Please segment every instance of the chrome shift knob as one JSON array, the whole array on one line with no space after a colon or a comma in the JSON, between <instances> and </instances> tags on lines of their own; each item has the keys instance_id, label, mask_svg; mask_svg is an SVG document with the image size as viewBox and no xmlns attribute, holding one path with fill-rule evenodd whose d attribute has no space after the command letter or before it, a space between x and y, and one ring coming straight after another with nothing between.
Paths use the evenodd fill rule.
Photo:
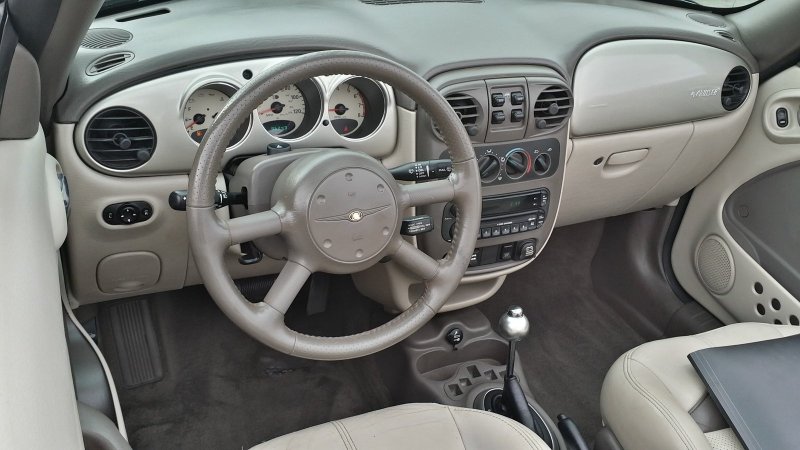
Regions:
<instances>
[{"instance_id":1,"label":"chrome shift knob","mask_svg":"<svg viewBox=\"0 0 800 450\"><path fill-rule=\"evenodd\" d=\"M526 337L530 329L530 324L521 307L517 306L510 306L507 310L501 317L499 321L499 332L502 337L510 341L517 341Z\"/></svg>"}]
</instances>

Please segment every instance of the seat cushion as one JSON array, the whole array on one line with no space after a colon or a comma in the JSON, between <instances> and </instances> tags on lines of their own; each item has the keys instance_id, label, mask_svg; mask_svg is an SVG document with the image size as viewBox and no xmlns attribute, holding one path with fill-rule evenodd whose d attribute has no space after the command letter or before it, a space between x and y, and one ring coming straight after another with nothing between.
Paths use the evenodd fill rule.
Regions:
<instances>
[{"instance_id":1,"label":"seat cushion","mask_svg":"<svg viewBox=\"0 0 800 450\"><path fill-rule=\"evenodd\" d=\"M783 337L800 333L800 327L754 323L741 323L727 326L701 334L667 339L646 343L622 355L610 369L605 379L601 394L601 412L605 425L611 429L624 450L663 450L690 449L709 450L717 448L741 448L740 442L731 443L731 436L735 437L724 422L709 397L702 381L696 373L688 358L689 353L706 348L741 344Z\"/></svg>"},{"instance_id":2,"label":"seat cushion","mask_svg":"<svg viewBox=\"0 0 800 450\"><path fill-rule=\"evenodd\" d=\"M496 414L484 411L433 404L405 404L323 424L283 436L256 446L256 450L292 450L307 449L348 450L379 449L383 450L402 449L424 450L431 449L441 450L486 449L501 448L507 450L528 449L549 450L548 446L530 430L515 421Z\"/></svg>"}]
</instances>

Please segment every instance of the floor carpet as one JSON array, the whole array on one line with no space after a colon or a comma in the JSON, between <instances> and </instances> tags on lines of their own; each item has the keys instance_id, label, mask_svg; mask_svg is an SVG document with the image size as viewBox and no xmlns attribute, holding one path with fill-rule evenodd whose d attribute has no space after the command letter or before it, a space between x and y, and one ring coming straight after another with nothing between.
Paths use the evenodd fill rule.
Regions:
<instances>
[{"instance_id":1,"label":"floor carpet","mask_svg":"<svg viewBox=\"0 0 800 450\"><path fill-rule=\"evenodd\" d=\"M130 389L119 388L119 393L131 444L136 449L247 449L260 442L310 426L389 406L389 394L381 384L377 368L371 358L337 362L317 362L290 357L268 348L247 336L222 314L201 286L157 295L148 299L160 345L165 374L161 381ZM291 324L298 329L313 330L320 334L335 335L349 330L339 328L340 323L352 326L357 320L344 321L333 307L334 312L307 317L300 310ZM347 310L358 310L367 315L379 308L367 300L354 299L368 303L347 306ZM101 323L101 343L114 371L114 350L109 348L114 343L104 337Z\"/></svg>"},{"instance_id":2,"label":"floor carpet","mask_svg":"<svg viewBox=\"0 0 800 450\"><path fill-rule=\"evenodd\" d=\"M159 340L165 375L162 381L119 392L133 449L246 449L262 441L309 426L389 406L392 402L373 357L341 362L315 362L285 356L262 345L245 335L219 311L202 286L148 297ZM521 305L532 322L532 332L520 345L521 364L536 399L552 417L563 412L574 419L590 442L601 425L599 399L603 376L617 357L644 340L594 293L589 268L602 233L602 221L557 229L540 258L524 269L509 276L498 293L478 307L494 322L511 303ZM358 295L341 295L325 313L307 316L301 301L294 305L286 319L294 329L331 336L357 332L388 318L378 305ZM116 368L114 349L107 323L100 322L100 341L113 372ZM329 289L338 293L355 293L350 279L335 277Z\"/></svg>"}]
</instances>

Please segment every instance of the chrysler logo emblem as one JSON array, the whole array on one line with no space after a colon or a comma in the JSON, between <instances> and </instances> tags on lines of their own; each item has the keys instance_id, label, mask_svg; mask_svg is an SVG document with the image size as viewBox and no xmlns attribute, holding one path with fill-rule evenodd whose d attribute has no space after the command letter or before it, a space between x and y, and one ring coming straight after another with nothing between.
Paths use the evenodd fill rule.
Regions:
<instances>
[{"instance_id":1,"label":"chrysler logo emblem","mask_svg":"<svg viewBox=\"0 0 800 450\"><path fill-rule=\"evenodd\" d=\"M350 212L348 216L348 220L352 222L359 222L364 216L364 214L359 210L355 210Z\"/></svg>"},{"instance_id":2,"label":"chrysler logo emblem","mask_svg":"<svg viewBox=\"0 0 800 450\"><path fill-rule=\"evenodd\" d=\"M390 204L376 207L363 210L359 209L354 209L347 213L326 217L315 219L318 222L335 222L342 221L359 222L366 217L383 211L390 207Z\"/></svg>"}]
</instances>

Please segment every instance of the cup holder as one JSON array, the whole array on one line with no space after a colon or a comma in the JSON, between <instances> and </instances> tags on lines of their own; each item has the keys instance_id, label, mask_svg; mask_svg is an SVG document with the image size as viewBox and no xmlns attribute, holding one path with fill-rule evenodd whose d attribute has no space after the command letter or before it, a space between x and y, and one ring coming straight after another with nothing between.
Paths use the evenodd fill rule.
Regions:
<instances>
[{"instance_id":1,"label":"cup holder","mask_svg":"<svg viewBox=\"0 0 800 450\"><path fill-rule=\"evenodd\" d=\"M508 346L505 342L494 340L480 340L468 344L456 350L436 350L423 354L417 359L416 366L417 372L429 378L442 381L453 376L461 363L480 360L499 365L506 365Z\"/></svg>"}]
</instances>

